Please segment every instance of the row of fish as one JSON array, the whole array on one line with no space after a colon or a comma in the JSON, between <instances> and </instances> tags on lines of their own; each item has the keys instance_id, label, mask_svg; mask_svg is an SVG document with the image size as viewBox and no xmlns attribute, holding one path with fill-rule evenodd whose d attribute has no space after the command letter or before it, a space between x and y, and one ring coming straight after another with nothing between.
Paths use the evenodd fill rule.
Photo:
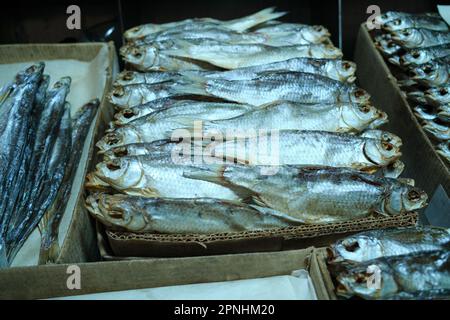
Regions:
<instances>
[{"instance_id":1,"label":"row of fish","mask_svg":"<svg viewBox=\"0 0 450 320\"><path fill-rule=\"evenodd\" d=\"M96 113L99 102L95 99L84 106L72 117L70 113L70 104L65 100L70 90L71 79L67 77L61 78L50 87L50 77L44 73L45 63L37 63L18 73L13 81L2 88L0 110L0 148L2 163L1 168L0 194L2 198L0 202L0 266L8 267L31 233L38 227L41 233L41 243L40 260L43 264L59 255L58 236L59 226L63 215L85 139L92 120Z\"/></svg>"},{"instance_id":2,"label":"row of fish","mask_svg":"<svg viewBox=\"0 0 450 320\"><path fill-rule=\"evenodd\" d=\"M448 299L450 295L450 229L427 226L418 226L416 227L384 229L363 232L338 241L328 249L329 263L329 268L336 282L336 293L343 298L357 297L368 299Z\"/></svg>"},{"instance_id":3,"label":"row of fish","mask_svg":"<svg viewBox=\"0 0 450 320\"><path fill-rule=\"evenodd\" d=\"M450 67L450 35L449 26L439 15L430 13L416 15L399 12L389 12L377 18L382 27L382 34L375 36L375 44L385 57L394 67L393 71L397 78L400 86L408 100L412 104L414 112L424 130L430 137L440 155L450 163L450 95L449 91Z\"/></svg>"},{"instance_id":4,"label":"row of fish","mask_svg":"<svg viewBox=\"0 0 450 320\"><path fill-rule=\"evenodd\" d=\"M379 129L387 120L387 114L370 104L370 95L354 85L356 65L352 62L340 60L340 54L323 56L324 49L331 45L325 28L272 21L277 15L271 8L248 17L226 22L209 19L195 19L162 25L145 25L126 31L125 37L129 43L122 50L139 56L141 62L125 55L124 60L135 69L119 73L109 98L117 111L104 135L96 144L103 159L87 177L86 186L90 193L85 204L91 214L109 228L122 231L187 234L209 234L280 228L308 224L333 223L376 216L392 216L420 209L426 205L427 196L411 179L399 178L405 166L400 160L402 140L395 135ZM177 57L198 60L223 69L192 67L173 62ZM161 67L162 56L172 62ZM150 51L160 56L149 58ZM266 42L258 43L261 34Z\"/></svg>"}]
</instances>

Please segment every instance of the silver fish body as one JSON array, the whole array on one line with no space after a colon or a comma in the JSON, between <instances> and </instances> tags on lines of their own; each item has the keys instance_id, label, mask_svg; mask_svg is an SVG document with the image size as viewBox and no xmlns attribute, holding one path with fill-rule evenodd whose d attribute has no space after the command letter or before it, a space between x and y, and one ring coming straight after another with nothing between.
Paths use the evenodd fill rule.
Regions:
<instances>
[{"instance_id":1,"label":"silver fish body","mask_svg":"<svg viewBox=\"0 0 450 320\"><path fill-rule=\"evenodd\" d=\"M212 26L217 26L232 30L239 32L242 32L257 25L273 19L276 19L286 14L285 12L274 12L274 8L267 8L251 15L233 20L224 21L208 18L197 18L162 24L146 24L135 27L125 31L124 36L126 40L131 41L142 38L148 35L165 30L179 30L200 29L208 28Z\"/></svg>"},{"instance_id":2,"label":"silver fish body","mask_svg":"<svg viewBox=\"0 0 450 320\"><path fill-rule=\"evenodd\" d=\"M405 297L409 299L419 299L424 296L433 299L438 299L439 297L448 298L450 286L450 251L445 250L443 251L421 252L400 256L384 257L357 264L344 262L339 264L332 273L335 274L337 283L337 295L348 298L356 296L366 299L401 299ZM374 265L380 272L380 286L368 286L369 279L375 270Z\"/></svg>"},{"instance_id":3,"label":"silver fish body","mask_svg":"<svg viewBox=\"0 0 450 320\"><path fill-rule=\"evenodd\" d=\"M425 63L429 62L434 59L446 57L450 55L450 44L443 44L445 45L440 45L423 48L419 48L408 50L405 54L401 56L401 65L405 67L411 65L421 65Z\"/></svg>"},{"instance_id":4,"label":"silver fish body","mask_svg":"<svg viewBox=\"0 0 450 320\"><path fill-rule=\"evenodd\" d=\"M275 167L273 172L265 171L259 166L232 166L222 165L215 167L208 167L186 171L183 176L202 180L214 182L228 187L243 195L250 195L257 204L269 207L287 214L308 224L335 223L369 216L376 212L388 215L393 215L421 208L425 205L427 197L424 192L414 187L401 183L394 179L384 178L378 178L372 175L342 168L323 168L287 166Z\"/></svg>"},{"instance_id":5,"label":"silver fish body","mask_svg":"<svg viewBox=\"0 0 450 320\"><path fill-rule=\"evenodd\" d=\"M140 106L130 109L125 109L115 115L115 125L120 126L125 125L143 117L161 119L162 121L166 118L177 116L184 116L196 119L196 118L204 120L215 120L232 118L254 109L253 106L243 104L227 103L206 102L191 100L179 100L179 101L171 105L166 108L154 110Z\"/></svg>"},{"instance_id":6,"label":"silver fish body","mask_svg":"<svg viewBox=\"0 0 450 320\"><path fill-rule=\"evenodd\" d=\"M182 76L178 73L174 72L148 71L144 73L143 72L127 71L120 72L117 76L114 83L114 86L124 86L134 84L146 83L147 84L159 83L163 82L177 80Z\"/></svg>"},{"instance_id":7,"label":"silver fish body","mask_svg":"<svg viewBox=\"0 0 450 320\"><path fill-rule=\"evenodd\" d=\"M168 139L159 140L148 143L137 143L129 144L118 147L113 148L102 152L105 161L106 161L121 157L128 156L152 155L155 154L167 154L172 152L177 145L177 143L172 141Z\"/></svg>"},{"instance_id":8,"label":"silver fish body","mask_svg":"<svg viewBox=\"0 0 450 320\"><path fill-rule=\"evenodd\" d=\"M375 17L375 21L379 24L383 25L390 21L397 19L405 18L418 19L422 18L427 17L438 19L442 17L437 13L431 13L413 14L404 12L396 11L387 11L382 14Z\"/></svg>"},{"instance_id":9,"label":"silver fish body","mask_svg":"<svg viewBox=\"0 0 450 320\"><path fill-rule=\"evenodd\" d=\"M449 30L447 25L445 21L441 18L437 18L428 16L411 16L407 17L400 17L385 23L382 28L390 32L391 32L409 28L415 28L432 30L437 31L442 31L444 32Z\"/></svg>"},{"instance_id":10,"label":"silver fish body","mask_svg":"<svg viewBox=\"0 0 450 320\"><path fill-rule=\"evenodd\" d=\"M211 121L207 121L202 124L205 132L209 130L216 130L225 133L226 129L237 130L243 130L260 129L271 130L275 129L282 130L318 130L334 132L353 132L357 133L366 129L373 124L377 126L387 122L387 115L370 105L346 104L318 104L314 105L302 104L297 104L285 101L281 101L256 109L252 110L230 119Z\"/></svg>"},{"instance_id":11,"label":"silver fish body","mask_svg":"<svg viewBox=\"0 0 450 320\"><path fill-rule=\"evenodd\" d=\"M450 103L450 85L447 84L439 87L435 87L428 89L425 93L425 99L426 99L428 103L434 106L439 106L441 105Z\"/></svg>"},{"instance_id":12,"label":"silver fish body","mask_svg":"<svg viewBox=\"0 0 450 320\"><path fill-rule=\"evenodd\" d=\"M410 29L405 29L394 32L392 38L395 42L407 48L415 48L428 47L446 44L450 44L450 33L446 32L437 31L422 29L412 28L408 28Z\"/></svg>"},{"instance_id":13,"label":"silver fish body","mask_svg":"<svg viewBox=\"0 0 450 320\"><path fill-rule=\"evenodd\" d=\"M298 225L302 222L288 216L267 208L246 205L241 203L211 198L186 199L178 198L147 198L117 194L113 195L100 194L95 196L90 196L86 201L87 208L93 216L111 228L130 232L143 233L188 234L209 234L265 230Z\"/></svg>"},{"instance_id":14,"label":"silver fish body","mask_svg":"<svg viewBox=\"0 0 450 320\"><path fill-rule=\"evenodd\" d=\"M437 115L434 109L429 107L430 106L422 105L418 105L414 107L414 113L418 119L419 118L421 120L433 120L437 118Z\"/></svg>"},{"instance_id":15,"label":"silver fish body","mask_svg":"<svg viewBox=\"0 0 450 320\"><path fill-rule=\"evenodd\" d=\"M436 150L438 154L440 154L450 165L450 141L445 141L447 142L443 142L437 145L437 149Z\"/></svg>"},{"instance_id":16,"label":"silver fish body","mask_svg":"<svg viewBox=\"0 0 450 320\"><path fill-rule=\"evenodd\" d=\"M283 130L263 136L239 136L235 139L222 142L216 141L207 149L211 156L241 163L246 163L262 165L303 165L345 167L372 172L397 160L401 155L400 149L397 143L399 138L387 132L382 132L383 138L373 138L380 133L374 129L375 135L371 136L369 130L360 135L343 134L321 131L307 131Z\"/></svg>"},{"instance_id":17,"label":"silver fish body","mask_svg":"<svg viewBox=\"0 0 450 320\"><path fill-rule=\"evenodd\" d=\"M331 262L338 262L344 260L358 262L362 262L384 257L404 255L418 252L440 250L450 247L450 229L446 229L428 226L415 226L417 227L383 229L367 231L352 235L336 242L331 247L329 251L329 258Z\"/></svg>"},{"instance_id":18,"label":"silver fish body","mask_svg":"<svg viewBox=\"0 0 450 320\"><path fill-rule=\"evenodd\" d=\"M183 159L178 163L172 159L170 155L158 155L156 156L132 156L122 157L97 164L95 171L88 176L87 187L92 189L101 186L105 183L113 188L126 194L149 197L163 197L192 198L207 197L230 200L238 200L239 198L234 192L227 188L210 182L187 178L183 176L184 171L193 167L201 167Z\"/></svg>"},{"instance_id":19,"label":"silver fish body","mask_svg":"<svg viewBox=\"0 0 450 320\"><path fill-rule=\"evenodd\" d=\"M341 102L362 103L368 102L370 95L362 89L355 86L315 74L296 72L283 71L273 72L269 71L260 74L259 77L251 80L237 80L233 81L214 79L194 79L193 83L175 87L175 90L181 95L194 94L212 96L241 103L245 103L258 106L270 103L279 100L285 100L300 103L337 103Z\"/></svg>"},{"instance_id":20,"label":"silver fish body","mask_svg":"<svg viewBox=\"0 0 450 320\"><path fill-rule=\"evenodd\" d=\"M330 59L342 57L342 52L338 49L330 45L315 44L307 45L299 45L280 47L275 47L259 44L230 44L218 42L213 40L197 42L192 41L190 42L177 40L173 49L163 50L163 53L173 56L200 60L225 69L233 69L258 65L282 61L289 59L306 57L315 58L323 58Z\"/></svg>"}]
</instances>

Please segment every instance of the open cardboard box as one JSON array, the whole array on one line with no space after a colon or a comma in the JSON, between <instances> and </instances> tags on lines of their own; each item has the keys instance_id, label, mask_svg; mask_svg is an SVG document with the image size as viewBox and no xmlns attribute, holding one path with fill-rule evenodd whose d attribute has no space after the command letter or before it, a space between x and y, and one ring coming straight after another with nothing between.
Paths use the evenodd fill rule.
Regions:
<instances>
[{"instance_id":1,"label":"open cardboard box","mask_svg":"<svg viewBox=\"0 0 450 320\"><path fill-rule=\"evenodd\" d=\"M61 263L68 262L78 262L98 259L98 250L95 245L95 230L91 221L84 208L84 180L94 148L94 132L104 117L104 113L111 109L105 95L109 92L114 77L118 69L118 63L113 42L109 43L52 44L34 44L4 45L0 46L0 82L5 83L11 81L19 70L23 69L35 62L42 61L46 62L45 73L51 76L51 85L64 76L70 76L72 80L70 91L67 100L71 105L72 115L92 98L99 98L101 102L98 113L92 124L87 137L69 199L67 208L60 225L59 232L59 244L61 251L57 261ZM27 240L12 263L12 267L36 265L38 260L40 243L40 232L36 229Z\"/></svg>"},{"instance_id":2,"label":"open cardboard box","mask_svg":"<svg viewBox=\"0 0 450 320\"><path fill-rule=\"evenodd\" d=\"M401 137L403 142L401 159L405 164L404 177L413 178L417 186L425 190L430 199L440 185L447 194L447 200L450 193L450 173L449 168L435 150L430 140L420 125L407 101L402 94L395 78L381 55L376 48L365 23L360 26L356 44L354 59L357 64L357 70L356 74L361 87L368 91L371 95L374 105L387 113L389 117L389 122L386 126L386 130L394 133ZM446 215L450 215L448 206Z\"/></svg>"},{"instance_id":3,"label":"open cardboard box","mask_svg":"<svg viewBox=\"0 0 450 320\"><path fill-rule=\"evenodd\" d=\"M80 263L75 265L79 267L81 289L70 290L67 286L69 264L65 264L14 268L2 270L0 274L0 299L39 299L135 289L152 288L178 285L260 278L282 275L289 275L295 270L304 269L308 272L314 287L317 298L321 300L329 299L328 292L322 279L318 264L312 248L299 250L265 253L239 254L202 257L180 258L168 258L106 262Z\"/></svg>"}]
</instances>

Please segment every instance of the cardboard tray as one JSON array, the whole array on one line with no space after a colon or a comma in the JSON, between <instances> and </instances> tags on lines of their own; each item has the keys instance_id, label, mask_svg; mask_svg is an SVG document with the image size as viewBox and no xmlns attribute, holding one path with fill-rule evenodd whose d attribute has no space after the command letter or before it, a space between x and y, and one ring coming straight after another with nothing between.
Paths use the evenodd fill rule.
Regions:
<instances>
[{"instance_id":1,"label":"cardboard tray","mask_svg":"<svg viewBox=\"0 0 450 320\"><path fill-rule=\"evenodd\" d=\"M293 270L304 269L308 271L315 289L318 299L323 300L330 299L312 248L307 249L268 253L259 253L186 258L153 259L126 261L84 263L76 264L79 268L81 289L70 290L67 286L68 274L68 264L13 268L0 271L0 299L39 299L96 293L189 284L247 279L268 277L279 275L289 275Z\"/></svg>"},{"instance_id":2,"label":"cardboard tray","mask_svg":"<svg viewBox=\"0 0 450 320\"><path fill-rule=\"evenodd\" d=\"M364 22L360 27L356 44L354 59L357 64L357 76L360 86L370 93L375 106L387 112L390 120L385 129L401 137L403 141L401 160L405 163L405 169L403 176L415 179L417 186L425 190L430 198L441 184L447 195L450 195L450 173L449 168L435 150L429 138L422 129L409 104L403 96L395 78L375 46Z\"/></svg>"},{"instance_id":3,"label":"cardboard tray","mask_svg":"<svg viewBox=\"0 0 450 320\"><path fill-rule=\"evenodd\" d=\"M103 229L101 225L97 223L97 235L100 252L104 260L115 260L130 257L178 257L240 253L252 252L275 251L304 248L311 246L325 246L345 236L365 230L385 228L390 227L411 226L417 224L418 214L413 212L391 217L374 217L333 224L311 225L270 230L222 234L198 235L140 234L133 233L117 232Z\"/></svg>"},{"instance_id":4,"label":"cardboard tray","mask_svg":"<svg viewBox=\"0 0 450 320\"><path fill-rule=\"evenodd\" d=\"M67 200L68 207L60 227L60 245L61 251L57 263L91 261L99 258L98 250L96 246L95 229L84 207L84 178L88 169L87 164L91 162L94 146L93 131L103 122L104 114L111 109L106 97L118 68L118 64L114 44L106 43L49 44L32 44L0 45L0 67L2 71L2 77L9 80L22 67L38 61L45 61L47 65L45 71L51 75L51 85L62 76L72 76L71 91L66 99L71 103L72 113L91 99L97 97L102 101L99 107L99 113L94 120L86 140L70 196ZM36 264L40 240L39 233L36 229L28 239L21 251L13 262L13 266L30 265ZM21 261L16 263L16 259Z\"/></svg>"},{"instance_id":5,"label":"cardboard tray","mask_svg":"<svg viewBox=\"0 0 450 320\"><path fill-rule=\"evenodd\" d=\"M314 250L314 254L315 258L314 259L317 263L318 269L320 272L321 277L327 294L330 300L336 300L338 299L335 293L335 286L330 273L327 266L327 257L326 248L315 248Z\"/></svg>"}]
</instances>

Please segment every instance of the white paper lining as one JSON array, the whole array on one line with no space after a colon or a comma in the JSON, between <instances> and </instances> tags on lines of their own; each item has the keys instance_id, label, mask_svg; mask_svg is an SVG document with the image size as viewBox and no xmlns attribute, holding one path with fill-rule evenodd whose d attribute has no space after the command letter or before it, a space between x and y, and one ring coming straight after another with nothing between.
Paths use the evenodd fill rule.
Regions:
<instances>
[{"instance_id":1,"label":"white paper lining","mask_svg":"<svg viewBox=\"0 0 450 320\"><path fill-rule=\"evenodd\" d=\"M231 281L173 286L145 289L101 293L58 298L56 299L82 300L132 300L136 299L143 300L318 300L310 277L306 270L296 270L290 275Z\"/></svg>"}]
</instances>

